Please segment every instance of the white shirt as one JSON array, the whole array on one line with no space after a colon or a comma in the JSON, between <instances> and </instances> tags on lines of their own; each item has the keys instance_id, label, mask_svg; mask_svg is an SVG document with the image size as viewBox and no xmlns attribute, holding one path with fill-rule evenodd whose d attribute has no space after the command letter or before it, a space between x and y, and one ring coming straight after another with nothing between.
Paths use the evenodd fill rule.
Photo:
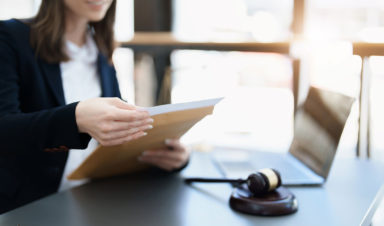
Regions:
<instances>
[{"instance_id":1,"label":"white shirt","mask_svg":"<svg viewBox=\"0 0 384 226\"><path fill-rule=\"evenodd\" d=\"M88 34L85 44L80 47L69 41L67 41L65 46L67 54L71 59L67 62L60 63L61 74L65 100L66 104L102 96L102 92L100 80L97 68L97 63L98 49L91 35ZM80 185L88 181L86 180L70 181L66 179L68 175L81 164L81 163L98 145L96 140L92 139L85 150L73 149L70 150L60 185L59 191L63 191L72 187Z\"/></svg>"}]
</instances>

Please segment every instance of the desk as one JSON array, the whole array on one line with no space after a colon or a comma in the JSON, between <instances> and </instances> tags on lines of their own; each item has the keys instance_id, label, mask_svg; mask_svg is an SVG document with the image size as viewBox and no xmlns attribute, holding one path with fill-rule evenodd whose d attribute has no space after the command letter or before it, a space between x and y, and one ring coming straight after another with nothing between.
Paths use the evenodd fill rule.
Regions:
<instances>
[{"instance_id":1,"label":"desk","mask_svg":"<svg viewBox=\"0 0 384 226\"><path fill-rule=\"evenodd\" d=\"M378 203L383 195L383 189L380 189L384 178L384 167L364 160L348 159L336 159L335 166L331 171L329 180L324 187L291 188L292 192L296 195L299 203L299 211L292 215L276 217L260 217L247 215L230 210L228 201L231 190L230 185L220 184L198 184L190 186L184 184L181 176L218 176L218 172L212 164L208 154L194 153L191 164L182 175L176 174L171 175L154 172L138 175L112 178L98 181L81 186L65 192L55 194L0 216L0 225L43 226L47 225L64 226L111 225L115 226L124 225L162 225L166 226L197 225L257 225L261 226L282 225L308 226L357 225L368 225Z\"/></svg>"}]
</instances>

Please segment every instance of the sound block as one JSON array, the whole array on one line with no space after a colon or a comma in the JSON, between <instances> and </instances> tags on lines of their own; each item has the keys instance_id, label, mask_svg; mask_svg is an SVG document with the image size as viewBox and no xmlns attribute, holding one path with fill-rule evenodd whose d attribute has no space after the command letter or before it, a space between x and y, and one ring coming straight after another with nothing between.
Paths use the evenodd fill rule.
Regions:
<instances>
[{"instance_id":1,"label":"sound block","mask_svg":"<svg viewBox=\"0 0 384 226\"><path fill-rule=\"evenodd\" d=\"M246 186L242 186L234 188L234 189L231 195L229 203L231 208L237 211L248 214L263 216L275 216L291 214L296 212L298 208L298 203L295 197L288 189L284 187L280 187L274 191L264 194L255 196L250 192Z\"/></svg>"}]
</instances>

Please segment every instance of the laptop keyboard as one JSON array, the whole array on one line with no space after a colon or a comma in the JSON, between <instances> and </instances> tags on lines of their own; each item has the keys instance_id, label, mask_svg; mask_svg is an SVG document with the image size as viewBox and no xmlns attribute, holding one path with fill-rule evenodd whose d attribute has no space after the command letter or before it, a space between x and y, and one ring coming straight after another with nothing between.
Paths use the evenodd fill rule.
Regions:
<instances>
[{"instance_id":1,"label":"laptop keyboard","mask_svg":"<svg viewBox=\"0 0 384 226\"><path fill-rule=\"evenodd\" d=\"M273 168L279 171L281 175L282 179L290 179L288 180L297 179L302 179L300 178L306 179L310 177L302 171L297 167L286 159L280 158L272 158L264 163L265 166L260 168L270 167L268 168ZM255 167L258 168L258 163L255 163Z\"/></svg>"},{"instance_id":2,"label":"laptop keyboard","mask_svg":"<svg viewBox=\"0 0 384 226\"><path fill-rule=\"evenodd\" d=\"M273 155L267 157L265 156L259 158L256 156L253 157L254 161L250 160L242 161L219 161L219 164L222 169L224 174L228 177L240 178L244 178L260 169L265 168L273 168L279 171L281 175L284 184L285 179L291 181L293 180L304 180L306 181L312 178L304 172L287 158L289 156L279 155L275 155L271 154Z\"/></svg>"}]
</instances>

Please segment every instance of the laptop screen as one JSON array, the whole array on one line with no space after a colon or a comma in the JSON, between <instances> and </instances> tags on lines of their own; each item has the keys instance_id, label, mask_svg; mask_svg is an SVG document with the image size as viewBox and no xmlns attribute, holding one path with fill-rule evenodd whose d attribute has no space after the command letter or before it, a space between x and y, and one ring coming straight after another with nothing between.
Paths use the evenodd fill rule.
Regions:
<instances>
[{"instance_id":1,"label":"laptop screen","mask_svg":"<svg viewBox=\"0 0 384 226\"><path fill-rule=\"evenodd\" d=\"M308 94L307 98L301 108L297 110L295 117L294 137L289 152L322 177L327 178L345 125L348 117L350 113L354 98L333 92L311 87Z\"/></svg>"}]
</instances>

